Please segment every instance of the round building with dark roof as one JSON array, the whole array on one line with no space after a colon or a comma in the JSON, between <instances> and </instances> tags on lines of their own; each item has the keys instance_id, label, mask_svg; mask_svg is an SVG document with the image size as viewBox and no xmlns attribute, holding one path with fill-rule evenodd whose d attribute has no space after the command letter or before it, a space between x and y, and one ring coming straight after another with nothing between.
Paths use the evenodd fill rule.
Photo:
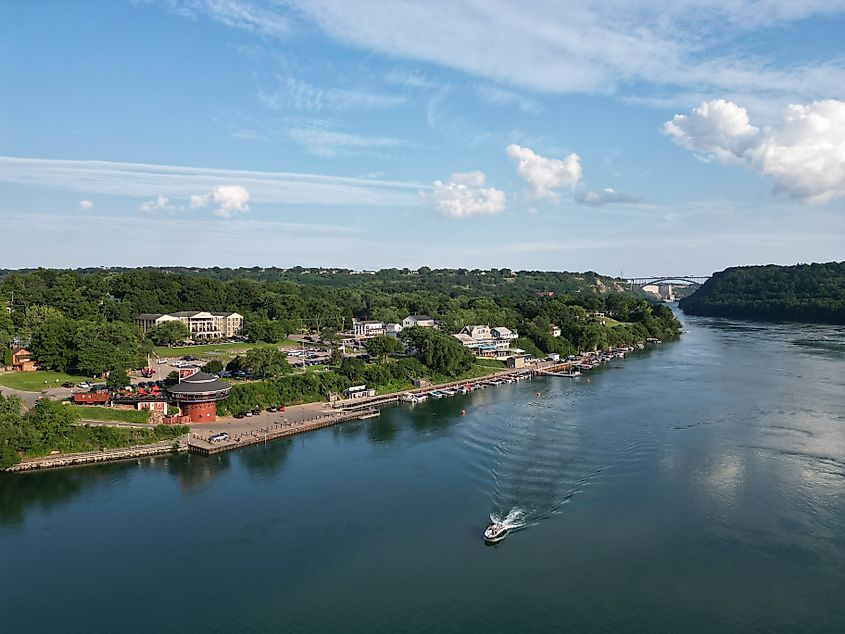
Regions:
<instances>
[{"instance_id":1,"label":"round building with dark roof","mask_svg":"<svg viewBox=\"0 0 845 634\"><path fill-rule=\"evenodd\" d=\"M176 403L180 409L182 416L190 416L190 422L197 423L214 422L216 418L216 410L217 402L224 400L228 395L232 385L218 379L216 376L203 372L198 372L183 379L177 384L168 388L168 392L172 401Z\"/></svg>"}]
</instances>

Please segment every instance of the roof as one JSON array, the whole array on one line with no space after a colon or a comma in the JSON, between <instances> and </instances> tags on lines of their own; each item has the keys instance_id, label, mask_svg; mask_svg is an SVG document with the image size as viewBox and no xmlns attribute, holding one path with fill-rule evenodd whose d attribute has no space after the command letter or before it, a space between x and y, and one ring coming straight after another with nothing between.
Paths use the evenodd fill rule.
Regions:
<instances>
[{"instance_id":1,"label":"roof","mask_svg":"<svg viewBox=\"0 0 845 634\"><path fill-rule=\"evenodd\" d=\"M433 321L432 318L427 315L422 314L420 315L410 315L405 319L410 319L416 321Z\"/></svg>"},{"instance_id":2,"label":"roof","mask_svg":"<svg viewBox=\"0 0 845 634\"><path fill-rule=\"evenodd\" d=\"M203 372L198 372L185 378L179 383L168 388L168 392L175 395L184 394L199 394L227 392L231 388L230 384L220 380L216 376Z\"/></svg>"},{"instance_id":3,"label":"roof","mask_svg":"<svg viewBox=\"0 0 845 634\"><path fill-rule=\"evenodd\" d=\"M495 328L490 329L495 331L498 333L506 335L508 334L512 334L511 330L505 327L493 327Z\"/></svg>"},{"instance_id":4,"label":"roof","mask_svg":"<svg viewBox=\"0 0 845 634\"><path fill-rule=\"evenodd\" d=\"M137 315L136 320L153 321L165 315L158 313L146 313Z\"/></svg>"},{"instance_id":5,"label":"roof","mask_svg":"<svg viewBox=\"0 0 845 634\"><path fill-rule=\"evenodd\" d=\"M170 316L177 317L185 317L189 318L195 316L199 314L204 311L179 311L177 312L169 313Z\"/></svg>"},{"instance_id":6,"label":"roof","mask_svg":"<svg viewBox=\"0 0 845 634\"><path fill-rule=\"evenodd\" d=\"M461 342L472 343L476 341L473 338L468 335L463 333L458 333L460 334L454 334L453 336Z\"/></svg>"}]
</instances>

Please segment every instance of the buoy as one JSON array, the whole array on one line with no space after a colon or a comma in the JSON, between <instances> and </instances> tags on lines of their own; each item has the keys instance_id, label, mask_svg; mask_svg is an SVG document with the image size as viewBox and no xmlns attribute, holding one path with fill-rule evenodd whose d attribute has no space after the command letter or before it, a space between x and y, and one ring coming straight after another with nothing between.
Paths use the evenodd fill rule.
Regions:
<instances>
[{"instance_id":1,"label":"buoy","mask_svg":"<svg viewBox=\"0 0 845 634\"><path fill-rule=\"evenodd\" d=\"M588 377L586 380L587 383L590 383L590 379Z\"/></svg>"},{"instance_id":2,"label":"buoy","mask_svg":"<svg viewBox=\"0 0 845 634\"><path fill-rule=\"evenodd\" d=\"M536 392L536 396L538 396L538 398L541 394L540 392Z\"/></svg>"},{"instance_id":3,"label":"buoy","mask_svg":"<svg viewBox=\"0 0 845 634\"><path fill-rule=\"evenodd\" d=\"M462 416L465 415L465 409L464 411L462 408L461 413Z\"/></svg>"}]
</instances>

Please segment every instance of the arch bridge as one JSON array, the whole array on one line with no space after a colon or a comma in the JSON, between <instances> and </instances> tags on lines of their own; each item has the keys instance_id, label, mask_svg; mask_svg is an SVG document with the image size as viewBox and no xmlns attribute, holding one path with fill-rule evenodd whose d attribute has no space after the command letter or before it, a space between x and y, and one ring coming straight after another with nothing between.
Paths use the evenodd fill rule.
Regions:
<instances>
[{"instance_id":1,"label":"arch bridge","mask_svg":"<svg viewBox=\"0 0 845 634\"><path fill-rule=\"evenodd\" d=\"M687 275L657 275L626 279L632 289L639 288L652 284L671 283L673 282L678 283L682 282L688 284L699 286L711 277L710 275L703 276Z\"/></svg>"}]
</instances>

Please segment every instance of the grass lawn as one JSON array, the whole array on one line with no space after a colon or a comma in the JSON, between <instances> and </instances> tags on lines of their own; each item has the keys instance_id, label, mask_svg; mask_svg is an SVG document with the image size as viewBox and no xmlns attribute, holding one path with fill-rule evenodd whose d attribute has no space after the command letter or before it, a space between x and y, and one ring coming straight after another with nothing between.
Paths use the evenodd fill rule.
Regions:
<instances>
[{"instance_id":1,"label":"grass lawn","mask_svg":"<svg viewBox=\"0 0 845 634\"><path fill-rule=\"evenodd\" d=\"M202 344L189 346L169 347L156 346L154 351L158 356L172 359L187 355L210 359L227 359L243 353L253 348L278 347L295 347L299 345L296 341L287 339L277 343L270 343L262 342L254 343Z\"/></svg>"},{"instance_id":2,"label":"grass lawn","mask_svg":"<svg viewBox=\"0 0 845 634\"><path fill-rule=\"evenodd\" d=\"M12 372L0 374L0 385L19 390L38 392L48 388L59 387L64 382L70 381L76 383L84 381L101 381L99 379L50 371L33 371L31 372Z\"/></svg>"},{"instance_id":3,"label":"grass lawn","mask_svg":"<svg viewBox=\"0 0 845 634\"><path fill-rule=\"evenodd\" d=\"M149 412L145 411L116 409L107 407L89 406L69 406L80 413L82 419L110 422L146 423L149 422Z\"/></svg>"}]
</instances>

